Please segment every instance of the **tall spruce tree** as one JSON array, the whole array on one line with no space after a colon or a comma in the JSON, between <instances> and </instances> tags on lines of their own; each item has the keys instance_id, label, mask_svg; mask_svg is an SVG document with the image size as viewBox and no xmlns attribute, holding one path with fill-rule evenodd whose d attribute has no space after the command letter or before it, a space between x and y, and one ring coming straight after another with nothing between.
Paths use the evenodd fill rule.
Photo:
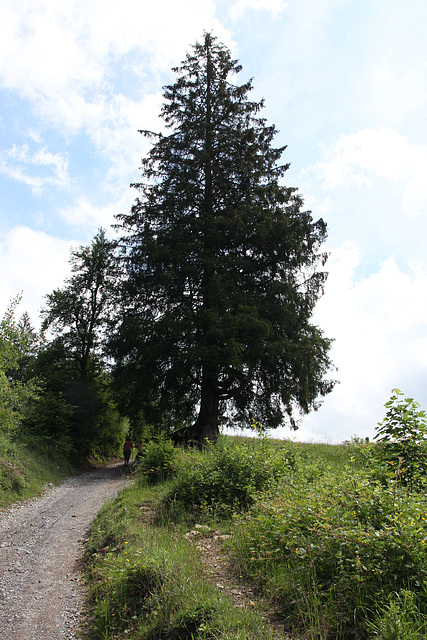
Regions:
<instances>
[{"instance_id":1,"label":"tall spruce tree","mask_svg":"<svg viewBox=\"0 0 427 640\"><path fill-rule=\"evenodd\" d=\"M165 87L162 114L170 135L143 133L154 138L151 150L142 163L142 182L134 185L140 193L129 214L118 215L118 225L122 230L127 274L121 323L112 345L117 364L116 375L134 412L150 405L177 417L195 416L183 435L188 440L216 439L223 419L247 425L252 417L274 428L288 420L295 429L294 409L305 412L318 407L318 398L330 392L334 383L323 378L332 365L328 356L331 341L309 320L326 278L323 268L327 256L319 250L327 234L324 220L313 221L296 189L281 185L281 179L289 165L277 165L285 148L271 146L277 130L258 115L264 103L249 101L252 81L236 86L229 78L242 70L228 50L208 32L174 72L179 76L174 84Z\"/></svg>"}]
</instances>

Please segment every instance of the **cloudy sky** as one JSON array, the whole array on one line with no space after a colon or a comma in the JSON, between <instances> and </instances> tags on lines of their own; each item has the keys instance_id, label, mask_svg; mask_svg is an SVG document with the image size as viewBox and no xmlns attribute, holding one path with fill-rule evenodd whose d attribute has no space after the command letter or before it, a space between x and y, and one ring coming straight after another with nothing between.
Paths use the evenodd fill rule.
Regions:
<instances>
[{"instance_id":1,"label":"cloudy sky","mask_svg":"<svg viewBox=\"0 0 427 640\"><path fill-rule=\"evenodd\" d=\"M88 243L101 225L108 228L117 213L128 211L136 195L128 185L139 178L140 159L148 149L137 129L158 130L163 85L174 80L171 70L205 31L212 31L244 66L238 82L254 77L254 98L266 98L265 117L279 129L276 145L288 144L284 160L291 162L286 181L299 189L315 218L323 217L328 224L329 278L326 291L317 308L315 321L334 342L332 354L340 383L318 412L305 418L296 439L338 442L355 436L371 438L393 388L398 387L427 410L427 39L427 2L423 0L247 0L112 0L107 3L96 0L0 0L0 314L12 296L24 291L20 311L28 310L36 326L44 295L61 285L68 274L69 248Z\"/></svg>"}]
</instances>

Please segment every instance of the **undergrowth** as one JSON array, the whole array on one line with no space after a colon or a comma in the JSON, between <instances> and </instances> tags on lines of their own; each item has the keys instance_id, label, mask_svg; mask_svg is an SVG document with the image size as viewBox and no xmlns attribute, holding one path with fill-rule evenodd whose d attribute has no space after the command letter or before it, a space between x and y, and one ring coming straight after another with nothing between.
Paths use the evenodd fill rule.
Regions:
<instances>
[{"instance_id":1,"label":"undergrowth","mask_svg":"<svg viewBox=\"0 0 427 640\"><path fill-rule=\"evenodd\" d=\"M88 551L93 615L85 637L95 640L130 638L137 640L176 639L260 639L273 637L259 610L239 611L217 587L202 579L198 551L185 538L186 532L200 522L229 535L226 545L237 575L258 591L282 619L285 627L303 640L420 640L427 637L427 502L423 493L413 491L372 454L376 445L355 442L344 445L303 445L286 441L222 438L218 444L203 451L173 450L162 442L147 452L133 485L105 507L93 525Z\"/></svg>"},{"instance_id":2,"label":"undergrowth","mask_svg":"<svg viewBox=\"0 0 427 640\"><path fill-rule=\"evenodd\" d=\"M72 472L71 465L55 460L54 455L48 455L38 451L33 447L14 441L5 434L0 434L0 507L4 507L13 503L33 496L41 492L48 483L56 483Z\"/></svg>"},{"instance_id":3,"label":"undergrowth","mask_svg":"<svg viewBox=\"0 0 427 640\"><path fill-rule=\"evenodd\" d=\"M89 620L83 637L99 640L128 638L132 640L206 640L215 638L223 640L272 640L272 633L264 623L260 612L235 609L232 602L226 598L216 586L203 579L200 573L200 561L197 550L184 536L186 528L170 523L166 526L155 524L155 510L164 488L136 485L123 491L118 499L104 507L93 525L87 548L92 616Z\"/></svg>"}]
</instances>

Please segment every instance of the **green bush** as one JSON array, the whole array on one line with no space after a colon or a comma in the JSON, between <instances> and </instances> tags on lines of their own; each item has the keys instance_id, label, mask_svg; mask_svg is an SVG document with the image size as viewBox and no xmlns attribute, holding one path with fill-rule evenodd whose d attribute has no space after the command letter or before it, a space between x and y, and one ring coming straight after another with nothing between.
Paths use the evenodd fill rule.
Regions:
<instances>
[{"instance_id":1,"label":"green bush","mask_svg":"<svg viewBox=\"0 0 427 640\"><path fill-rule=\"evenodd\" d=\"M425 412L420 409L420 405L411 398L404 398L402 392L398 389L394 389L391 398L385 405L387 410L385 418L377 427L376 439L378 444L373 451L377 460L388 465L392 476L401 484L407 486L412 490L419 490L426 486L427 478L427 417Z\"/></svg>"},{"instance_id":2,"label":"green bush","mask_svg":"<svg viewBox=\"0 0 427 640\"><path fill-rule=\"evenodd\" d=\"M140 457L138 465L139 472L150 485L153 485L163 481L173 476L176 469L177 451L172 442L168 439L159 438L157 441L150 441L146 446Z\"/></svg>"},{"instance_id":3,"label":"green bush","mask_svg":"<svg viewBox=\"0 0 427 640\"><path fill-rule=\"evenodd\" d=\"M425 552L427 541L427 501L424 496L403 492L399 495L392 489L373 482L366 472L347 469L343 477L326 475L313 484L307 481L303 473L262 497L250 511L236 520L233 554L241 569L276 601L291 624L307 629L314 619L324 638L366 638L368 622L377 605L385 605L388 593L407 589L414 592L421 612L427 611L427 556Z\"/></svg>"},{"instance_id":4,"label":"green bush","mask_svg":"<svg viewBox=\"0 0 427 640\"><path fill-rule=\"evenodd\" d=\"M270 446L266 440L255 444L251 441L241 444L223 438L216 445L209 448L203 453L188 453L179 473L172 483L163 503L175 512L184 512L198 518L202 513L224 517L236 510L240 511L248 508L254 501L257 492L266 489L287 471L292 466L296 466L296 454L291 444L283 443L281 447Z\"/></svg>"}]
</instances>

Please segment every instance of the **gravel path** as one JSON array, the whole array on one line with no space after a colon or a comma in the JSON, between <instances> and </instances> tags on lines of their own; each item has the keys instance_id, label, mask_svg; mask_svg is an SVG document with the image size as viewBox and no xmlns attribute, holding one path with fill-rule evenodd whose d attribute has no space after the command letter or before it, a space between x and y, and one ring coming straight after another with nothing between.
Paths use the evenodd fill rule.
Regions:
<instances>
[{"instance_id":1,"label":"gravel path","mask_svg":"<svg viewBox=\"0 0 427 640\"><path fill-rule=\"evenodd\" d=\"M83 607L84 593L80 583L81 576L79 565L90 523L106 499L116 494L126 483L122 465L117 464L68 479L61 486L50 489L43 496L9 508L0 512L0 638L11 640L73 640L77 638L76 632Z\"/></svg>"}]
</instances>

